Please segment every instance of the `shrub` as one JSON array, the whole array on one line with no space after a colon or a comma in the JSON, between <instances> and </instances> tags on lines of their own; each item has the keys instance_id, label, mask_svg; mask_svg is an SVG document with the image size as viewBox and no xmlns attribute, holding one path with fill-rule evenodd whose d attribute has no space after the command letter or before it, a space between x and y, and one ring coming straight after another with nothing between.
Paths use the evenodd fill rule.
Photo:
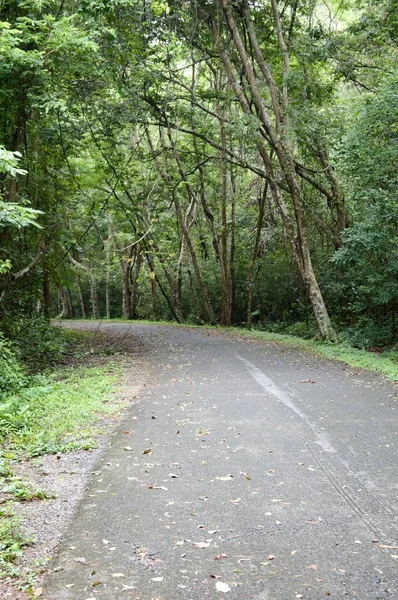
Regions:
<instances>
[{"instance_id":1,"label":"shrub","mask_svg":"<svg viewBox=\"0 0 398 600\"><path fill-rule=\"evenodd\" d=\"M0 400L9 394L15 393L27 383L27 378L26 371L17 359L12 343L4 338L3 334L0 331Z\"/></svg>"},{"instance_id":2,"label":"shrub","mask_svg":"<svg viewBox=\"0 0 398 600\"><path fill-rule=\"evenodd\" d=\"M38 372L60 361L66 355L68 348L67 337L61 328L53 326L49 321L42 317L31 319L25 319L13 324L10 332L10 336L15 342L15 346L19 354L21 361L27 365L30 371Z\"/></svg>"}]
</instances>

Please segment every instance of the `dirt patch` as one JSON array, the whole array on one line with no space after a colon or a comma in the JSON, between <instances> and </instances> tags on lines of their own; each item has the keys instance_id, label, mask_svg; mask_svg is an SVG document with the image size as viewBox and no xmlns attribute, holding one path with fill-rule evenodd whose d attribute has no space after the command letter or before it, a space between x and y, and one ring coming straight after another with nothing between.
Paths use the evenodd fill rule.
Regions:
<instances>
[{"instance_id":1,"label":"dirt patch","mask_svg":"<svg viewBox=\"0 0 398 600\"><path fill-rule=\"evenodd\" d=\"M115 397L116 402L122 401L122 408L115 417L107 419L101 422L102 435L96 438L97 446L94 450L75 451L67 454L46 455L30 460L22 461L15 465L15 474L54 495L55 499L39 500L14 504L13 510L22 521L22 528L31 541L21 558L15 566L24 573L21 579L6 579L0 583L0 598L7 600L27 600L32 597L28 592L22 591L17 587L30 587L39 593L47 572L51 569L51 562L86 490L103 450L108 446L109 437L116 428L130 407L138 401L138 396L145 383L146 375L146 363L143 350L143 343L130 334L129 336L109 332L105 334L95 333L77 343L75 355L67 358L64 363L66 367L93 367L116 361L122 368L122 376Z\"/></svg>"}]
</instances>

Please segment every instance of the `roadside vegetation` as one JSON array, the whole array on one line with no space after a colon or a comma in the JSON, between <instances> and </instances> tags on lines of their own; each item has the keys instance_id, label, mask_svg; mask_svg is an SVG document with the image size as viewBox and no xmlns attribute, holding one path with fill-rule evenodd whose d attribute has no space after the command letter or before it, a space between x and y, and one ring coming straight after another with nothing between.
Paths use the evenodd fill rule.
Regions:
<instances>
[{"instance_id":1,"label":"roadside vegetation","mask_svg":"<svg viewBox=\"0 0 398 600\"><path fill-rule=\"evenodd\" d=\"M15 565L30 542L26 537L13 508L16 502L45 501L54 497L51 492L23 479L17 474L19 462L33 459L46 454L58 454L79 450L89 450L96 447L98 435L104 430L104 422L120 411L121 405L114 394L120 373L120 364L116 364L112 351L107 350L95 335L82 332L69 332L53 326L41 319L23 321L24 338L20 334L22 323L12 325L18 333L15 343L2 337L0 347L0 525L0 578L13 577L21 587L28 591L31 587L29 576Z\"/></svg>"}]
</instances>

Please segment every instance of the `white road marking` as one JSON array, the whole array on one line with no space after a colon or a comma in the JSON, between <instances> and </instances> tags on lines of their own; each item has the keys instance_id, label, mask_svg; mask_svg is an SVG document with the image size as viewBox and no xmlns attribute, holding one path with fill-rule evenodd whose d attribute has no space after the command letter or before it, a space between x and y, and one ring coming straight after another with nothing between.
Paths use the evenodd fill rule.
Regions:
<instances>
[{"instance_id":1,"label":"white road marking","mask_svg":"<svg viewBox=\"0 0 398 600\"><path fill-rule=\"evenodd\" d=\"M291 398L287 393L277 386L275 382L267 376L259 369L254 365L241 356L237 355L235 356L246 365L248 371L255 381L269 394L276 398L303 420L316 436L316 443L326 452L333 453L337 452L327 435L323 432L320 429L301 409L296 406Z\"/></svg>"}]
</instances>

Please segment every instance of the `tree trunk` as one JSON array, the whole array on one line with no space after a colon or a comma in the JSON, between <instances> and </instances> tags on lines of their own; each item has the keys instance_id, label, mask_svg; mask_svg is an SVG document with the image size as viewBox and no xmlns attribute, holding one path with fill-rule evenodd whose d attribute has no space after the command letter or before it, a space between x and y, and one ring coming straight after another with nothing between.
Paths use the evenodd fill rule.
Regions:
<instances>
[{"instance_id":1,"label":"tree trunk","mask_svg":"<svg viewBox=\"0 0 398 600\"><path fill-rule=\"evenodd\" d=\"M229 285L228 274L228 254L227 231L227 195L228 191L227 180L228 175L226 157L226 137L223 111L220 105L217 108L217 113L219 118L220 136L222 148L220 168L221 180L221 248L220 265L222 281L222 294L221 317L221 324L225 326L229 326L231 322L230 313Z\"/></svg>"},{"instance_id":2,"label":"tree trunk","mask_svg":"<svg viewBox=\"0 0 398 600\"><path fill-rule=\"evenodd\" d=\"M47 268L45 266L43 274L43 313L45 318L49 318L50 316L50 281L49 272Z\"/></svg>"},{"instance_id":3,"label":"tree trunk","mask_svg":"<svg viewBox=\"0 0 398 600\"><path fill-rule=\"evenodd\" d=\"M232 166L230 173L231 187L231 208L230 219L231 223L230 234L230 316L232 325L236 323L236 279L235 256L235 244L236 216L236 187L235 176Z\"/></svg>"},{"instance_id":4,"label":"tree trunk","mask_svg":"<svg viewBox=\"0 0 398 600\"><path fill-rule=\"evenodd\" d=\"M94 276L90 274L90 297L92 316L93 319L98 319L100 318L99 314L98 305L97 288L97 284Z\"/></svg>"},{"instance_id":5,"label":"tree trunk","mask_svg":"<svg viewBox=\"0 0 398 600\"><path fill-rule=\"evenodd\" d=\"M68 291L64 287L60 286L58 288L60 303L61 301L61 312L57 318L64 319L69 319L73 317L70 299Z\"/></svg>"},{"instance_id":6,"label":"tree trunk","mask_svg":"<svg viewBox=\"0 0 398 600\"><path fill-rule=\"evenodd\" d=\"M156 282L154 278L151 278L151 287L152 307L152 319L156 321L158 317L158 303L156 287Z\"/></svg>"},{"instance_id":7,"label":"tree trunk","mask_svg":"<svg viewBox=\"0 0 398 600\"><path fill-rule=\"evenodd\" d=\"M87 314L85 302L80 277L77 273L76 277L76 281L79 298L81 311L82 318L85 319L87 318Z\"/></svg>"},{"instance_id":8,"label":"tree trunk","mask_svg":"<svg viewBox=\"0 0 398 600\"><path fill-rule=\"evenodd\" d=\"M143 255L139 244L136 249L136 258L133 273L132 290L131 294L130 311L130 319L137 319L138 317L137 309L138 297L139 288L138 283L140 272L143 260Z\"/></svg>"},{"instance_id":9,"label":"tree trunk","mask_svg":"<svg viewBox=\"0 0 398 600\"><path fill-rule=\"evenodd\" d=\"M178 220L179 220L183 234L185 238L190 254L195 274L201 293L203 305L208 318L211 324L215 324L216 322L215 315L210 303L206 287L202 278L199 263L188 228L186 225L180 201L178 195L177 189L174 198L174 203ZM173 153L175 159L181 176L187 189L189 195L191 199L195 198L195 195L189 183L171 134L170 127L168 123L168 136Z\"/></svg>"},{"instance_id":10,"label":"tree trunk","mask_svg":"<svg viewBox=\"0 0 398 600\"><path fill-rule=\"evenodd\" d=\"M336 335L331 325L327 309L318 285L312 264L304 219L304 214L302 198L287 133L287 121L282 119L282 125L279 132L275 127L265 105L259 89L257 79L232 13L230 6L220 1L233 42L240 59L257 115L266 137L275 151L281 170L285 178L293 204L295 223L292 219L282 197L275 176L271 158L261 139L256 143L264 165L272 196L281 214L298 266L301 277L308 291L321 336L327 340L336 341ZM229 56L224 49L217 27L213 24L211 28L216 45L232 87L244 113L252 115L250 106L236 76ZM256 56L261 54L255 35L252 30L250 38ZM275 86L271 74L267 70L267 76L272 83L270 87L271 96ZM276 117L280 118L281 112L279 108ZM284 85L283 92L285 96L287 89Z\"/></svg>"},{"instance_id":11,"label":"tree trunk","mask_svg":"<svg viewBox=\"0 0 398 600\"><path fill-rule=\"evenodd\" d=\"M252 322L252 310L254 287L253 279L255 267L258 255L259 245L261 237L261 233L264 219L266 200L268 189L268 182L266 182L262 193L259 199L258 215L255 240L251 261L248 270L248 293L247 316L247 328L251 330Z\"/></svg>"},{"instance_id":12,"label":"tree trunk","mask_svg":"<svg viewBox=\"0 0 398 600\"><path fill-rule=\"evenodd\" d=\"M110 242L109 237L106 243L106 262L105 285L105 293L106 315L106 320L110 320L111 316L110 303L110 248L109 246Z\"/></svg>"}]
</instances>

